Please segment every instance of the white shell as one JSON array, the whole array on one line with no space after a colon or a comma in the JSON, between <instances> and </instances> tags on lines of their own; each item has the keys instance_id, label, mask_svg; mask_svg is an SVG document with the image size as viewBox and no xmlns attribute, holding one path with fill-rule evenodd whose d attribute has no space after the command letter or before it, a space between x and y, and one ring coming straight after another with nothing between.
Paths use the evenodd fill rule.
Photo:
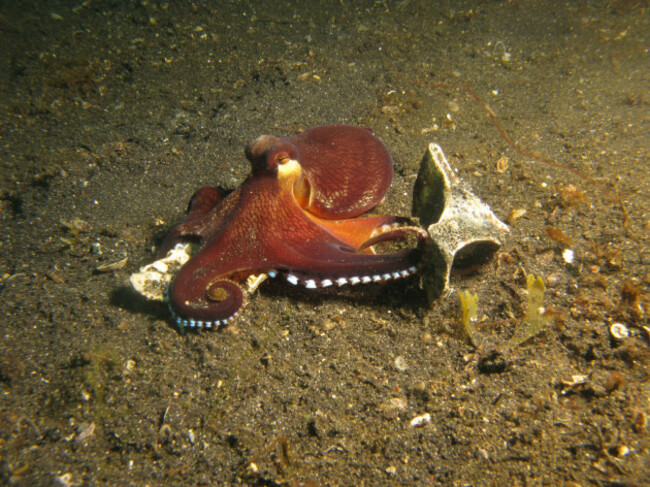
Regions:
<instances>
[{"instance_id":1,"label":"white shell","mask_svg":"<svg viewBox=\"0 0 650 487\"><path fill-rule=\"evenodd\" d=\"M431 422L431 416L428 412L424 414L419 416L414 417L410 422L410 426L416 428L421 427Z\"/></svg>"},{"instance_id":2,"label":"white shell","mask_svg":"<svg viewBox=\"0 0 650 487\"><path fill-rule=\"evenodd\" d=\"M424 155L414 189L413 214L419 218L421 224L426 226L433 245L430 246L429 264L423 274L423 283L429 295L434 297L447 291L449 287L449 277L453 260L458 254L479 248L485 254L493 253L501 244L501 238L509 232L509 227L495 216L487 204L481 201L455 173L438 144L431 143Z\"/></svg>"},{"instance_id":3,"label":"white shell","mask_svg":"<svg viewBox=\"0 0 650 487\"><path fill-rule=\"evenodd\" d=\"M618 340L622 340L629 337L630 333L628 327L621 323L613 323L609 329L611 334L614 339Z\"/></svg>"},{"instance_id":4,"label":"white shell","mask_svg":"<svg viewBox=\"0 0 650 487\"><path fill-rule=\"evenodd\" d=\"M134 273L130 277L131 284L136 291L150 300L160 301L164 301L165 297L164 295L167 288L173 277L180 268L183 265L188 261L191 256L191 245L179 243L174 248L169 251L165 257L145 266L141 267L138 272Z\"/></svg>"}]
</instances>

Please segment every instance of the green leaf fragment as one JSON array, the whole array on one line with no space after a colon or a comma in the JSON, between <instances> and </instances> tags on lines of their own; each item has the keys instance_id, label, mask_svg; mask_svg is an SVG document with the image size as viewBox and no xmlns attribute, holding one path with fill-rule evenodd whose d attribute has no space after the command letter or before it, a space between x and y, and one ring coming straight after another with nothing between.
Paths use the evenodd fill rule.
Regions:
<instances>
[{"instance_id":1,"label":"green leaf fragment","mask_svg":"<svg viewBox=\"0 0 650 487\"><path fill-rule=\"evenodd\" d=\"M506 344L506 348L514 348L540 333L544 329L546 322L544 315L544 301L545 285L542 277L529 274L527 276L527 286L528 296L526 313L521 323L516 327L513 335Z\"/></svg>"},{"instance_id":2,"label":"green leaf fragment","mask_svg":"<svg viewBox=\"0 0 650 487\"><path fill-rule=\"evenodd\" d=\"M528 296L526 313L521 321L515 328L512 337L499 348L503 350L515 348L542 332L546 326L547 320L544 314L544 303L545 285L542 277L528 274L527 279L527 286ZM473 346L478 348L482 342L481 335L476 326L478 311L478 296L468 291L458 291L461 307L461 325L462 332Z\"/></svg>"},{"instance_id":3,"label":"green leaf fragment","mask_svg":"<svg viewBox=\"0 0 650 487\"><path fill-rule=\"evenodd\" d=\"M476 347L478 342L479 333L475 325L477 317L478 301L478 296L468 291L459 291L459 295L462 313L461 320L462 328L467 337L472 345Z\"/></svg>"}]
</instances>

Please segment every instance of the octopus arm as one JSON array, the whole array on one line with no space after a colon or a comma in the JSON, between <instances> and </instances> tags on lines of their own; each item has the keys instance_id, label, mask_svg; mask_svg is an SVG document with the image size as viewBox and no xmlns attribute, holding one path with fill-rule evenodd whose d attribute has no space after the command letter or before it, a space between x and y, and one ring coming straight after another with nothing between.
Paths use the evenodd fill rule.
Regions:
<instances>
[{"instance_id":1,"label":"octopus arm","mask_svg":"<svg viewBox=\"0 0 650 487\"><path fill-rule=\"evenodd\" d=\"M266 260L255 253L245 253L232 246L217 246L213 245L204 247L183 266L175 277L171 284L168 295L169 304L172 311L183 323L196 322L217 326L226 322L236 316L245 303L245 292L238 281L264 268Z\"/></svg>"},{"instance_id":2,"label":"octopus arm","mask_svg":"<svg viewBox=\"0 0 650 487\"><path fill-rule=\"evenodd\" d=\"M307 286L310 280L315 284L343 279L356 278L360 282L373 282L410 275L415 271L421 259L421 247L403 249L392 253L380 254L359 253L357 247L322 230L307 238L283 238L281 245L274 245L268 252L277 269L301 277ZM390 240L401 240L405 235L401 232L396 232ZM423 237L417 232L418 240Z\"/></svg>"},{"instance_id":3,"label":"octopus arm","mask_svg":"<svg viewBox=\"0 0 650 487\"><path fill-rule=\"evenodd\" d=\"M223 225L223 220L231 214L230 208L235 205L240 193L235 191L226 197L226 192L214 187L203 187L195 192L190 201L186 218L183 222L172 229L158 247L155 255L159 259L163 257L177 244L183 242L195 242L200 243L217 228ZM220 211L212 211L218 207Z\"/></svg>"},{"instance_id":4,"label":"octopus arm","mask_svg":"<svg viewBox=\"0 0 650 487\"><path fill-rule=\"evenodd\" d=\"M371 216L367 217L342 220L329 220L320 218L305 212L305 215L309 217L317 226L326 231L338 240L345 243L357 251L360 251L365 249L366 253L374 253L368 247L382 241L398 240L402 240L408 237L409 227L402 227L410 223L408 219L399 217L389 216Z\"/></svg>"}]
</instances>

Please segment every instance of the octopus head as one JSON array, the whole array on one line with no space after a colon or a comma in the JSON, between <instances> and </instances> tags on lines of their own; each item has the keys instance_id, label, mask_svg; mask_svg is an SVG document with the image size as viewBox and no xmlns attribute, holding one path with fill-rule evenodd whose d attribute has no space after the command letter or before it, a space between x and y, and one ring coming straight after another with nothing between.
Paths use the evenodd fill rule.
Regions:
<instances>
[{"instance_id":1,"label":"octopus head","mask_svg":"<svg viewBox=\"0 0 650 487\"><path fill-rule=\"evenodd\" d=\"M313 196L312 186L303 171L300 161L300 152L298 147L288 139L282 139L268 135L262 135L250 143L246 149L246 155L252 165L254 176L271 175L276 177L282 186L292 191L294 197L300 206L307 209Z\"/></svg>"}]
</instances>

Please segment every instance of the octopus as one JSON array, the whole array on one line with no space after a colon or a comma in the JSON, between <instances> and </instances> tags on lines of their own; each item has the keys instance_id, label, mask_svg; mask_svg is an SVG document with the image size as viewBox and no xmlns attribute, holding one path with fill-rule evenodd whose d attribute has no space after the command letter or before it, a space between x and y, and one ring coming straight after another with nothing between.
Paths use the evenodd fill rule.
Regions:
<instances>
[{"instance_id":1,"label":"octopus","mask_svg":"<svg viewBox=\"0 0 650 487\"><path fill-rule=\"evenodd\" d=\"M404 218L381 215L364 215L382 202L391 184L393 173L392 157L383 143L368 129L343 125L327 125L312 128L292 137L260 136L247 146L245 152L253 170L240 187L228 194L215 187L201 187L191 199L185 221L172 229L159 247L158 256L162 257L178 243L191 242L199 247L173 278L165 294L170 310L180 328L217 328L236 317L246 302L245 281L253 275L284 276L289 283L311 289L389 281L410 276L418 270L427 233ZM396 241L402 241L398 249L376 252L377 244L387 241L389 247Z\"/></svg>"}]
</instances>

